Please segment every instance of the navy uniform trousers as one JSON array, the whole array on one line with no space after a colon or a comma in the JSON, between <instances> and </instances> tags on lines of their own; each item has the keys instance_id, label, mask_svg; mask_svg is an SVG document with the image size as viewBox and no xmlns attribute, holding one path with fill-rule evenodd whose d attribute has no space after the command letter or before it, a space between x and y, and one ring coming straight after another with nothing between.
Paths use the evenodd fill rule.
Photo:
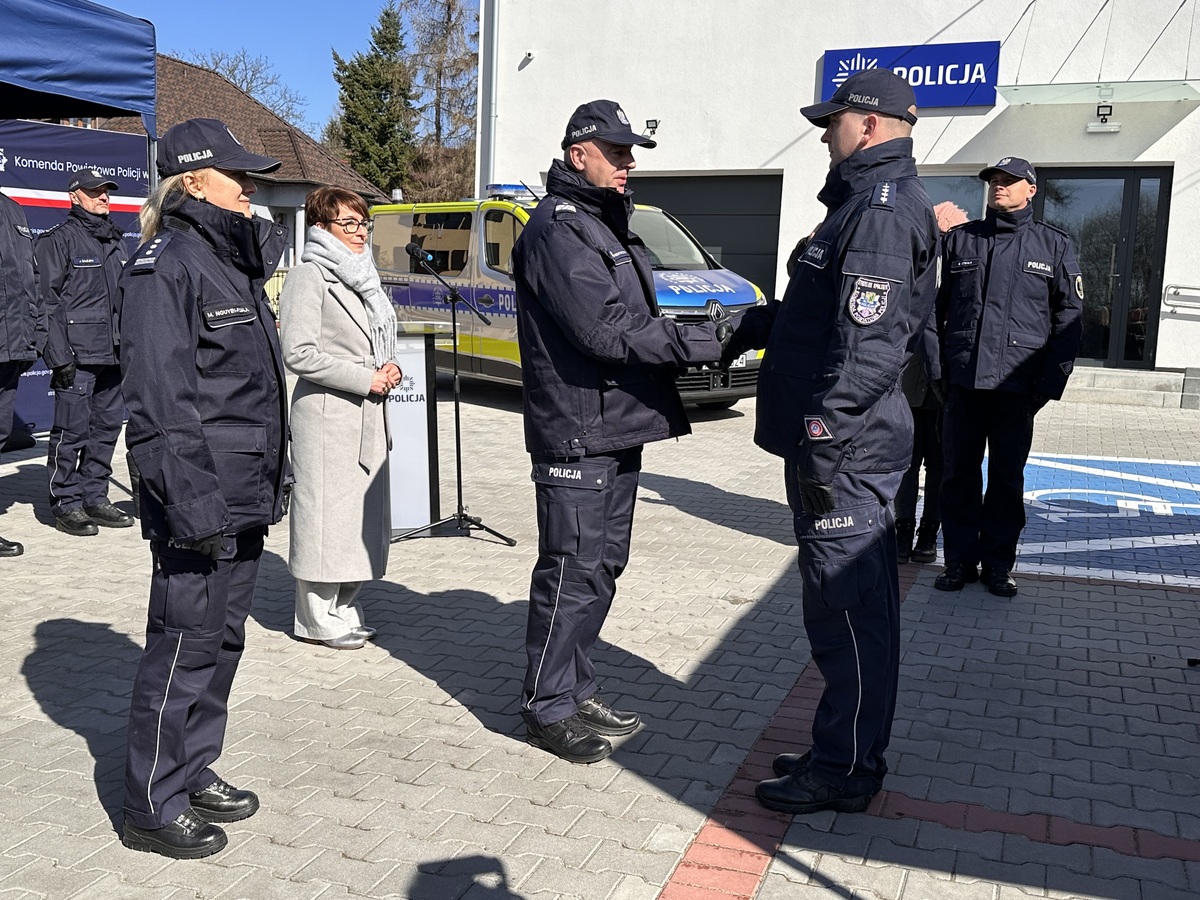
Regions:
<instances>
[{"instance_id":1,"label":"navy uniform trousers","mask_svg":"<svg viewBox=\"0 0 1200 900\"><path fill-rule=\"evenodd\" d=\"M597 691L595 667L590 657L614 598L617 581L628 561L634 509L643 449L639 446L610 453L558 460L533 459L540 553L532 573L526 637L527 671L523 687L521 708L524 718L537 724L548 725L569 717Z\"/></svg>"},{"instance_id":2,"label":"navy uniform trousers","mask_svg":"<svg viewBox=\"0 0 1200 900\"><path fill-rule=\"evenodd\" d=\"M217 777L210 767L221 753L226 727L229 693L244 648L245 621L250 610L266 529L257 526L227 537L219 560L158 541L151 541L153 565L145 649L134 682L129 722L124 808L125 821L142 828L159 828L173 821L189 804L188 794L208 788Z\"/></svg>"},{"instance_id":3,"label":"navy uniform trousers","mask_svg":"<svg viewBox=\"0 0 1200 900\"><path fill-rule=\"evenodd\" d=\"M49 438L47 465L49 472L51 513L57 517L72 509L99 505L108 499L108 480L112 473L112 458L124 417L124 404L121 386L121 370L119 364L105 365L78 364L73 387L55 390L54 419Z\"/></svg>"},{"instance_id":4,"label":"navy uniform trousers","mask_svg":"<svg viewBox=\"0 0 1200 900\"><path fill-rule=\"evenodd\" d=\"M0 449L11 435L16 397L23 363L17 362L0 362Z\"/></svg>"},{"instance_id":5,"label":"navy uniform trousers","mask_svg":"<svg viewBox=\"0 0 1200 900\"><path fill-rule=\"evenodd\" d=\"M837 509L818 519L804 512L797 485L795 461L785 462L785 483L788 501L793 513L803 591L803 616L813 658L826 684L813 719L810 771L826 784L850 793L877 793L888 770L884 755L889 743L896 702L900 652L899 597L894 516L890 507L904 473L836 473L833 484Z\"/></svg>"},{"instance_id":6,"label":"navy uniform trousers","mask_svg":"<svg viewBox=\"0 0 1200 900\"><path fill-rule=\"evenodd\" d=\"M973 565L978 561L994 569L1010 571L1015 563L1017 542L1026 520L1024 506L1024 469L1032 443L1035 410L1031 396L1005 391L968 389L951 386L944 414L943 441L945 468L941 496L945 562ZM988 453L988 480L986 498L983 494L982 469L985 447Z\"/></svg>"}]
</instances>

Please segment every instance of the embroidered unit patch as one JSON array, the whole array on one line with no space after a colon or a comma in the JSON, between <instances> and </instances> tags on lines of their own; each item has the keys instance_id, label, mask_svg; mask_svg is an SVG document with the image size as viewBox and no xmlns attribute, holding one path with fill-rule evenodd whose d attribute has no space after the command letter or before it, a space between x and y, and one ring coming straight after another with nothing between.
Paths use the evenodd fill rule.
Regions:
<instances>
[{"instance_id":1,"label":"embroidered unit patch","mask_svg":"<svg viewBox=\"0 0 1200 900\"><path fill-rule=\"evenodd\" d=\"M818 442L823 441L831 441L835 439L824 422L822 417L818 416L806 416L804 420L806 433L810 441Z\"/></svg>"},{"instance_id":2,"label":"embroidered unit patch","mask_svg":"<svg viewBox=\"0 0 1200 900\"><path fill-rule=\"evenodd\" d=\"M848 312L852 320L859 325L869 325L881 320L888 307L888 296L892 285L888 281L860 277L856 281L848 302Z\"/></svg>"}]
</instances>

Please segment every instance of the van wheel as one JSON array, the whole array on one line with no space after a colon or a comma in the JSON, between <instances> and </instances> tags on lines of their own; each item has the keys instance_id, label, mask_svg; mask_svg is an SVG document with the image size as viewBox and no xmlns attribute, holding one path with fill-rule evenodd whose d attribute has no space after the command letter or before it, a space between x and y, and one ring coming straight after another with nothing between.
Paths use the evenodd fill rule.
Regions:
<instances>
[{"instance_id":1,"label":"van wheel","mask_svg":"<svg viewBox=\"0 0 1200 900\"><path fill-rule=\"evenodd\" d=\"M718 411L731 409L738 401L735 399L699 402L696 406L700 409Z\"/></svg>"}]
</instances>

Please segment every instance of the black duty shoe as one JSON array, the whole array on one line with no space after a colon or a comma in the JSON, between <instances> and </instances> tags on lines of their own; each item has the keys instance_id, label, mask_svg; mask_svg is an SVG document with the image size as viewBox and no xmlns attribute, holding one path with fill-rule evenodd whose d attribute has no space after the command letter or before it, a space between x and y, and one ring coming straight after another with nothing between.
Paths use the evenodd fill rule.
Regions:
<instances>
[{"instance_id":1,"label":"black duty shoe","mask_svg":"<svg viewBox=\"0 0 1200 900\"><path fill-rule=\"evenodd\" d=\"M962 563L954 562L948 562L941 573L937 577L934 584L935 588L942 591L959 591L968 583L976 583L979 579L979 574L974 564L968 566Z\"/></svg>"},{"instance_id":2,"label":"black duty shoe","mask_svg":"<svg viewBox=\"0 0 1200 900\"><path fill-rule=\"evenodd\" d=\"M259 808L259 799L252 791L236 789L219 777L214 783L204 790L189 794L189 800L196 815L208 822L229 822L238 821L252 816Z\"/></svg>"},{"instance_id":3,"label":"black duty shoe","mask_svg":"<svg viewBox=\"0 0 1200 900\"><path fill-rule=\"evenodd\" d=\"M577 714L549 725L543 725L527 722L527 740L531 745L547 751L573 763L588 764L600 761L611 755L613 748L609 741L595 733Z\"/></svg>"},{"instance_id":4,"label":"black duty shoe","mask_svg":"<svg viewBox=\"0 0 1200 900\"><path fill-rule=\"evenodd\" d=\"M225 848L228 842L225 832L219 827L201 819L194 810L187 808L171 823L159 829L144 829L126 822L123 826L121 841L126 847L133 850L156 853L175 859L198 859L214 854Z\"/></svg>"},{"instance_id":5,"label":"black duty shoe","mask_svg":"<svg viewBox=\"0 0 1200 900\"><path fill-rule=\"evenodd\" d=\"M84 513L98 525L105 527L122 528L131 527L134 523L134 518L124 512L107 500L98 505L84 508Z\"/></svg>"},{"instance_id":6,"label":"black duty shoe","mask_svg":"<svg viewBox=\"0 0 1200 900\"><path fill-rule=\"evenodd\" d=\"M14 557L22 555L24 551L23 545L18 542L10 541L0 538L0 558L9 557Z\"/></svg>"},{"instance_id":7,"label":"black duty shoe","mask_svg":"<svg viewBox=\"0 0 1200 900\"><path fill-rule=\"evenodd\" d=\"M923 519L918 527L915 544L911 556L913 562L923 564L933 562L937 559L937 539L940 523L935 521L928 521Z\"/></svg>"},{"instance_id":8,"label":"black duty shoe","mask_svg":"<svg viewBox=\"0 0 1200 900\"><path fill-rule=\"evenodd\" d=\"M989 571L986 579L987 589L991 594L1001 597L1011 597L1018 594L1018 586L1011 574L1003 569L994 569Z\"/></svg>"},{"instance_id":9,"label":"black duty shoe","mask_svg":"<svg viewBox=\"0 0 1200 900\"><path fill-rule=\"evenodd\" d=\"M914 519L896 520L897 563L907 563L911 557L916 523Z\"/></svg>"},{"instance_id":10,"label":"black duty shoe","mask_svg":"<svg viewBox=\"0 0 1200 900\"><path fill-rule=\"evenodd\" d=\"M773 770L778 777L789 776L806 768L811 757L811 750L803 754L785 753L777 755L774 759L772 765Z\"/></svg>"},{"instance_id":11,"label":"black duty shoe","mask_svg":"<svg viewBox=\"0 0 1200 900\"><path fill-rule=\"evenodd\" d=\"M640 716L635 713L618 711L607 705L598 696L594 696L580 703L576 714L591 730L600 735L615 736L626 735L635 731L641 724Z\"/></svg>"},{"instance_id":12,"label":"black duty shoe","mask_svg":"<svg viewBox=\"0 0 1200 900\"><path fill-rule=\"evenodd\" d=\"M56 529L73 536L89 536L98 534L98 528L95 522L79 507L68 511L60 516L56 517Z\"/></svg>"},{"instance_id":13,"label":"black duty shoe","mask_svg":"<svg viewBox=\"0 0 1200 900\"><path fill-rule=\"evenodd\" d=\"M795 774L761 782L757 785L755 793L760 803L769 809L792 814L806 814L826 810L841 812L860 812L866 809L873 797L872 793L854 794L841 791L819 781L806 768Z\"/></svg>"}]
</instances>

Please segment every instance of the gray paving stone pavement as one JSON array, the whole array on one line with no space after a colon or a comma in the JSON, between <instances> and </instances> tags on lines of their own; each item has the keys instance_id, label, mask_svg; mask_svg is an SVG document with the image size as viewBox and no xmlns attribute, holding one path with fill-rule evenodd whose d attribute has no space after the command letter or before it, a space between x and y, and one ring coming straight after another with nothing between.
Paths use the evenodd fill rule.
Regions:
<instances>
[{"instance_id":1,"label":"gray paving stone pavement","mask_svg":"<svg viewBox=\"0 0 1200 900\"><path fill-rule=\"evenodd\" d=\"M262 797L261 813L229 827L230 848L203 861L177 862L125 850L119 843L125 716L143 635L150 555L136 528L75 539L54 530L46 501L44 445L0 460L0 535L25 543L26 556L0 561L0 616L7 639L0 669L0 899L244 900L534 898L649 900L661 893L689 842L809 660L779 461L753 447L754 404L744 401L730 413L697 413L694 436L647 448L632 557L597 654L606 696L643 712L648 724L600 765L575 767L525 745L518 711L526 585L536 549L533 496L521 440L518 392L468 383L463 392L464 491L471 513L520 542L514 549L484 536L425 538L394 544L387 578L366 587L363 601L378 639L359 652L338 652L293 641L286 525L269 535L219 771ZM1200 654L1196 593L1038 577L1006 604L981 591L937 594L929 566L914 585L904 608L905 653L888 788L918 800L1061 817L1083 824L1139 827L1166 837L1200 840L1196 806L1200 671L1182 667L1181 656ZM827 814L796 820L758 890L757 898L990 898L1168 898L1200 895L1200 864L1170 859L1140 859L1084 844L1054 846L998 831L971 832L927 821ZM1054 403L1038 420L1035 452L1176 460L1200 457L1200 416L1193 412ZM451 408L440 403L443 512L454 503ZM111 499L128 503L127 472L118 453Z\"/></svg>"}]
</instances>

